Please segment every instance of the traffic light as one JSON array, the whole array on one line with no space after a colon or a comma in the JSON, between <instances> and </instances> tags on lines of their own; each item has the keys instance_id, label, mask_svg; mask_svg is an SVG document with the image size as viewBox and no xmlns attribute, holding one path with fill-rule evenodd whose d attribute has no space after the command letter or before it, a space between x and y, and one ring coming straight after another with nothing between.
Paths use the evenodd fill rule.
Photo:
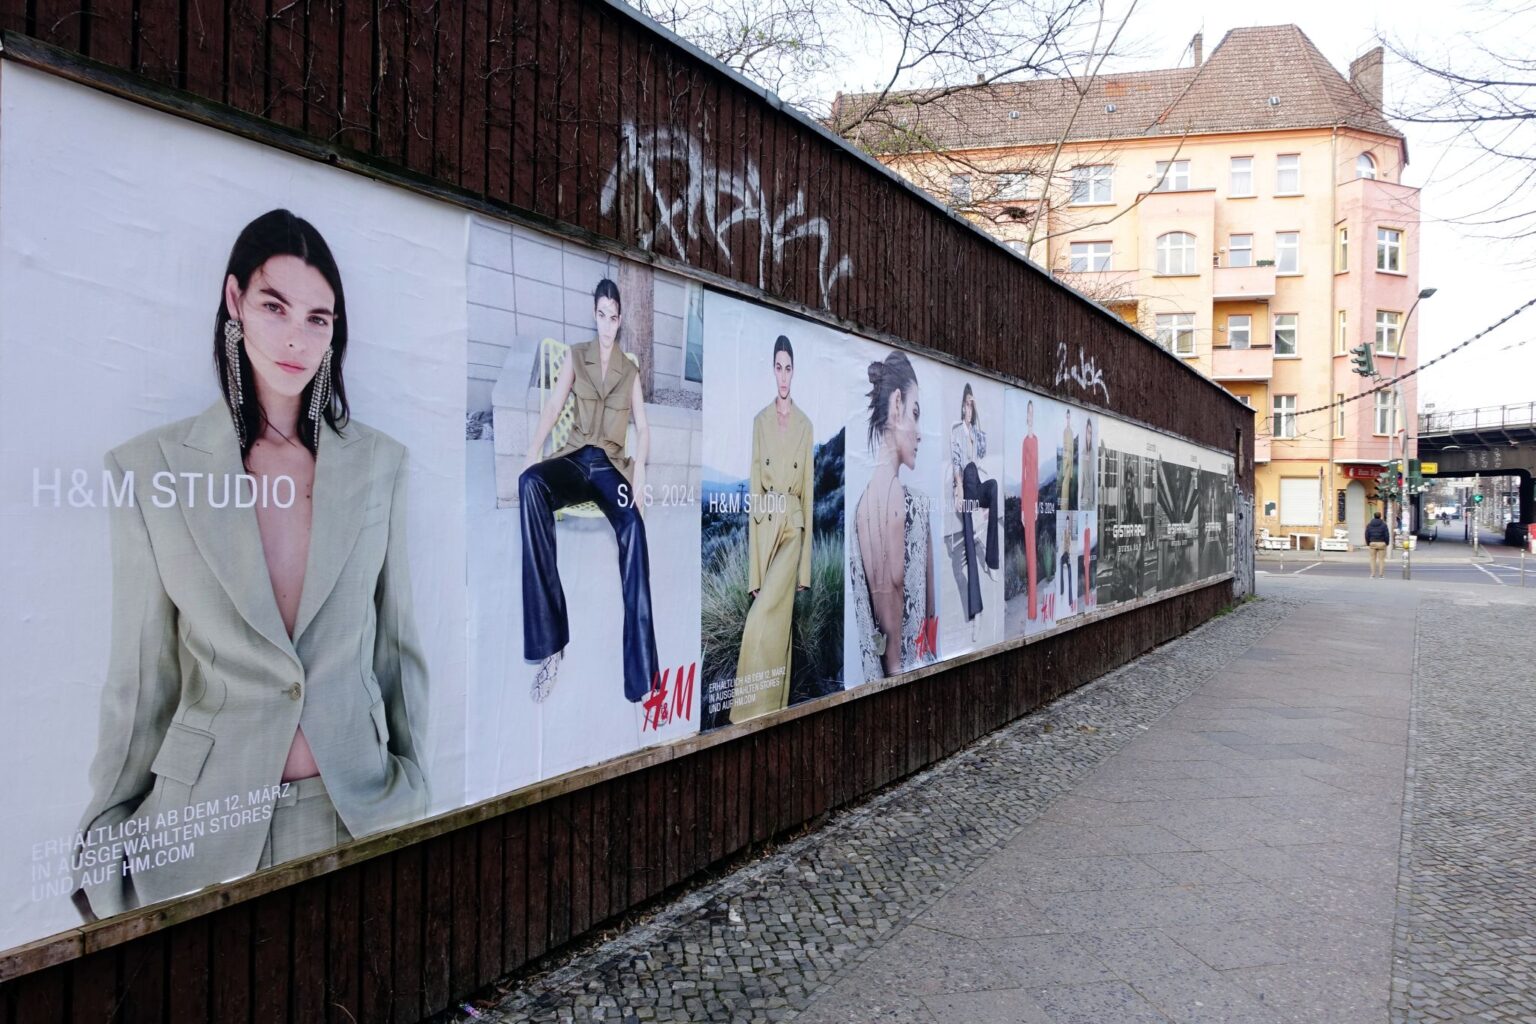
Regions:
<instances>
[{"instance_id":1,"label":"traffic light","mask_svg":"<svg viewBox=\"0 0 1536 1024\"><path fill-rule=\"evenodd\" d=\"M1474 494L1472 498L1473 503L1479 505L1483 503L1484 499L1484 495L1480 493L1478 494Z\"/></svg>"},{"instance_id":2,"label":"traffic light","mask_svg":"<svg viewBox=\"0 0 1536 1024\"><path fill-rule=\"evenodd\" d=\"M1373 352L1369 343L1363 343L1350 350L1354 372L1363 376L1374 376L1375 372Z\"/></svg>"}]
</instances>

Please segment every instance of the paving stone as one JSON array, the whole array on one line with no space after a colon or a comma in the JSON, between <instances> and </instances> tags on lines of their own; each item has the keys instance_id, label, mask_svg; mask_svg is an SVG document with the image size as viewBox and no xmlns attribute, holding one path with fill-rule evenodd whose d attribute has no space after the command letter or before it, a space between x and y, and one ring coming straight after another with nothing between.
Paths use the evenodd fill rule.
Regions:
<instances>
[{"instance_id":1,"label":"paving stone","mask_svg":"<svg viewBox=\"0 0 1536 1024\"><path fill-rule=\"evenodd\" d=\"M1167 935L1155 929L1135 929L1088 931L1074 934L1077 941L1104 964L1120 979L1130 981L1201 969L1203 963Z\"/></svg>"},{"instance_id":2,"label":"paving stone","mask_svg":"<svg viewBox=\"0 0 1536 1024\"><path fill-rule=\"evenodd\" d=\"M825 1024L978 1022L1304 1024L1380 1024L1389 1001L1392 1024L1426 1021L1536 1024L1536 715L1536 634L1530 597L1467 598L1453 588L1331 593L1303 576L979 742L730 875L697 888L614 940L549 964L480 1016L501 1021L809 1021ZM1416 632L1416 662L1398 639ZM1339 673L1366 656L1372 671Z\"/></svg>"},{"instance_id":3,"label":"paving stone","mask_svg":"<svg viewBox=\"0 0 1536 1024\"><path fill-rule=\"evenodd\" d=\"M1529 603L1468 603L1445 603L1419 617L1411 758L1415 768L1408 782L1394 961L1391 1018L1394 1023L1462 1019L1502 1023L1536 1020L1536 827L1536 668L1536 618Z\"/></svg>"}]
</instances>

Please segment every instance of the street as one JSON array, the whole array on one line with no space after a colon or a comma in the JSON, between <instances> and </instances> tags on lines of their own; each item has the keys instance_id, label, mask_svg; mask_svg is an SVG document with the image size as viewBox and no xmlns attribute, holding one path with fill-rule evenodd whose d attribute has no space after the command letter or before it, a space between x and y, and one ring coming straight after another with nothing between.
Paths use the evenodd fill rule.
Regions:
<instances>
[{"instance_id":1,"label":"street","mask_svg":"<svg viewBox=\"0 0 1536 1024\"><path fill-rule=\"evenodd\" d=\"M1536 723L1535 587L1500 586L1475 567L1434 564L1411 582L1369 580L1358 564L1276 571L1266 561L1257 599L1100 679L721 879L703 885L602 945L552 959L467 1008L461 1020L537 1021L638 1020L796 1021L837 1024L1015 1021L1033 1024L1491 1021L1529 1022L1536 999L1536 892L1527 867L1536 855L1536 772L1527 751ZM1480 567L1508 576L1502 561Z\"/></svg>"}]
</instances>

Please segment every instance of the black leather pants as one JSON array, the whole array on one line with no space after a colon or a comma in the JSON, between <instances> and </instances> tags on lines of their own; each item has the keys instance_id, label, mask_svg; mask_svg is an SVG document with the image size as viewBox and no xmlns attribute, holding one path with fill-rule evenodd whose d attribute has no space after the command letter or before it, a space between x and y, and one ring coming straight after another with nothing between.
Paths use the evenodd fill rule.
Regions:
<instances>
[{"instance_id":1,"label":"black leather pants","mask_svg":"<svg viewBox=\"0 0 1536 1024\"><path fill-rule=\"evenodd\" d=\"M568 616L557 563L555 511L566 506L591 501L597 504L613 528L618 544L619 573L624 602L623 661L625 698L634 703L642 700L650 690L659 667L652 616L647 542L644 524L627 482L602 449L588 445L571 454L538 462L524 471L519 480L522 529L524 658L536 662L564 649L569 642Z\"/></svg>"},{"instance_id":2,"label":"black leather pants","mask_svg":"<svg viewBox=\"0 0 1536 1024\"><path fill-rule=\"evenodd\" d=\"M962 513L963 535L968 581L966 618L970 619L980 614L983 609L973 525L972 501L989 512L986 552L986 564L995 571L1000 567L998 541L1000 502L997 480L981 481L976 465L972 462L967 464L962 473L964 509Z\"/></svg>"}]
</instances>

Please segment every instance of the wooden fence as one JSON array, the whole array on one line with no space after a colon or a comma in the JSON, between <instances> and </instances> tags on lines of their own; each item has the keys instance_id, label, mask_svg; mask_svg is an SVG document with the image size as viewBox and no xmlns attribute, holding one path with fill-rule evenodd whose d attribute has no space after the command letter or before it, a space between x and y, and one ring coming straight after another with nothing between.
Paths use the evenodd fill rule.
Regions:
<instances>
[{"instance_id":1,"label":"wooden fence","mask_svg":"<svg viewBox=\"0 0 1536 1024\"><path fill-rule=\"evenodd\" d=\"M413 0L0 0L5 56L431 195L692 275L878 338L900 339L1237 456L1239 486L1252 495L1252 414L1177 359L740 79L604 0ZM1091 620L1067 633L794 709L765 728L650 751L226 886L0 955L0 1024L46 1021L412 1021L440 1010L499 976L681 883L703 868L874 791L1198 624L1233 602L1225 580ZM702 196L747 195L761 215L721 228ZM1110 383L1090 392L1060 372L1064 339L1073 365L1093 364Z\"/></svg>"}]
</instances>

